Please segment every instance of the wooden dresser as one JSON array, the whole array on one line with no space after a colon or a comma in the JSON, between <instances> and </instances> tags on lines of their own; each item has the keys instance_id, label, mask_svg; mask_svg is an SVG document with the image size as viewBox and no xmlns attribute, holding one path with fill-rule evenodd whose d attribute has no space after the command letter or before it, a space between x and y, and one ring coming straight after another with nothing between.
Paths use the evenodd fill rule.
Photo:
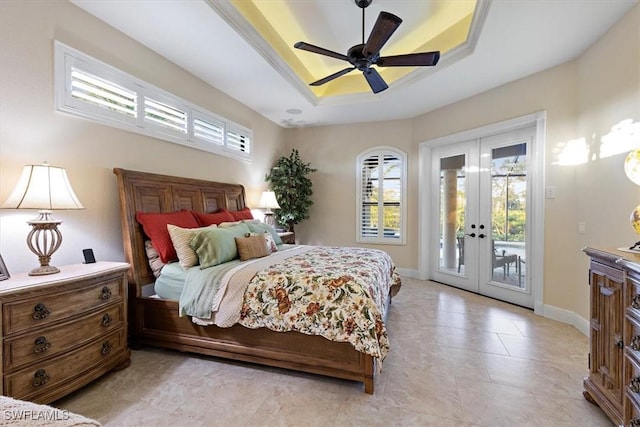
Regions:
<instances>
[{"instance_id":1,"label":"wooden dresser","mask_svg":"<svg viewBox=\"0 0 640 427\"><path fill-rule=\"evenodd\" d=\"M591 287L590 296L590 341L589 374L584 381L586 399L599 405L608 416L616 425L640 427L640 255L622 251L585 248L584 252L590 256L589 282Z\"/></svg>"},{"instance_id":2,"label":"wooden dresser","mask_svg":"<svg viewBox=\"0 0 640 427\"><path fill-rule=\"evenodd\" d=\"M39 403L50 403L83 386L109 371L126 367L130 362L130 351L127 344L127 286L126 273L129 267L127 263L99 262L60 267L61 273L43 276L29 276L25 273L16 275L5 281L0 281L0 303L2 314L0 321L2 348L0 360L0 372L2 376L2 395Z\"/></svg>"}]
</instances>

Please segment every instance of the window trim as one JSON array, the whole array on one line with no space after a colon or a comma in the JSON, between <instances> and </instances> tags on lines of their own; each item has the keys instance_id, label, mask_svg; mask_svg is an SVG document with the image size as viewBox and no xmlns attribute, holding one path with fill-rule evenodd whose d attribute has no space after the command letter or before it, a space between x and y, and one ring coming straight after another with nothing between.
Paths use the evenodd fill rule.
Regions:
<instances>
[{"instance_id":1,"label":"window trim","mask_svg":"<svg viewBox=\"0 0 640 427\"><path fill-rule=\"evenodd\" d=\"M406 245L407 225L407 166L407 154L403 151L395 147L389 146L377 146L366 150L358 155L356 161L356 242L361 243L397 245ZM400 239L388 237L384 237L384 231L382 236L370 237L366 237L362 236L362 232L363 182L362 177L364 161L373 155L381 156L392 155L397 157L401 160L400 185L401 183L400 206Z\"/></svg>"},{"instance_id":2,"label":"window trim","mask_svg":"<svg viewBox=\"0 0 640 427\"><path fill-rule=\"evenodd\" d=\"M56 40L54 44L54 88L55 110L67 113L105 125L175 143L196 149L240 160L252 161L253 143L253 133L251 129L231 121L190 102L85 54ZM134 116L116 112L96 105L90 102L84 102L72 96L71 91L72 78L71 73L75 69L136 94L136 111ZM146 119L144 101L148 99L159 102L186 114L186 132L178 131ZM196 119L222 126L222 144L207 141L205 138L196 137L194 133L194 123ZM244 150L236 149L228 143L229 131L246 139L247 148Z\"/></svg>"}]
</instances>

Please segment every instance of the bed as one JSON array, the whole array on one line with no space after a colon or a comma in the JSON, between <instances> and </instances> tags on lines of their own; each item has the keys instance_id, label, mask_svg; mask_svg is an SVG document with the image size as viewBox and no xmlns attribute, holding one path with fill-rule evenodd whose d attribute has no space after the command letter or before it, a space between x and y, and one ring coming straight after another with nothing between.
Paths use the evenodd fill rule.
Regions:
<instances>
[{"instance_id":1,"label":"bed","mask_svg":"<svg viewBox=\"0 0 640 427\"><path fill-rule=\"evenodd\" d=\"M117 178L121 210L122 233L125 256L131 267L128 273L130 322L129 339L133 349L148 345L305 372L361 382L366 393L374 394L374 379L379 367L380 358L356 349L351 343L331 341L322 336L305 334L297 331L279 332L263 327L252 329L237 323L230 327L205 326L194 323L190 316L180 316L180 303L173 299L158 298L154 289L155 277L151 270L145 249L145 243L148 239L136 218L136 213L176 212L183 210L205 213L223 210L242 211L246 209L245 193L242 185L216 182L148 173L115 168L114 172ZM396 283L384 297L384 312L400 285Z\"/></svg>"}]
</instances>

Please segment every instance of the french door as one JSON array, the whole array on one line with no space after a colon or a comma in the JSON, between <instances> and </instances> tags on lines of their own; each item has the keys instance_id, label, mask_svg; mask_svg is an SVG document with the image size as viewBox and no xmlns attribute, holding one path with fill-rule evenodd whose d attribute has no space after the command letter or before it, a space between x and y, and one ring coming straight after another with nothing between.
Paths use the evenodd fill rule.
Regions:
<instances>
[{"instance_id":1,"label":"french door","mask_svg":"<svg viewBox=\"0 0 640 427\"><path fill-rule=\"evenodd\" d=\"M491 136L478 138L434 148L431 157L431 236L435 236L431 243L431 278L436 281L533 309L534 301L527 266L530 250L529 237L531 186L529 175L529 163L531 148L536 128L531 125L526 127Z\"/></svg>"}]
</instances>

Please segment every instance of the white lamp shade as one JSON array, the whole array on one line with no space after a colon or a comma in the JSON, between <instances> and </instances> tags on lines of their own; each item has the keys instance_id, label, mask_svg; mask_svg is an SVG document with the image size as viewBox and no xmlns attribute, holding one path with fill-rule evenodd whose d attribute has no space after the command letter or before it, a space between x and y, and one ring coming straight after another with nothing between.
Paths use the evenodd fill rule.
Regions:
<instances>
[{"instance_id":1,"label":"white lamp shade","mask_svg":"<svg viewBox=\"0 0 640 427\"><path fill-rule=\"evenodd\" d=\"M46 210L75 209L85 209L76 196L69 182L65 169L44 164L42 165L28 165L24 167L23 172L14 190L1 208L31 209Z\"/></svg>"},{"instance_id":2,"label":"white lamp shade","mask_svg":"<svg viewBox=\"0 0 640 427\"><path fill-rule=\"evenodd\" d=\"M278 203L274 191L264 191L261 196L259 208L269 209L281 209Z\"/></svg>"}]
</instances>

